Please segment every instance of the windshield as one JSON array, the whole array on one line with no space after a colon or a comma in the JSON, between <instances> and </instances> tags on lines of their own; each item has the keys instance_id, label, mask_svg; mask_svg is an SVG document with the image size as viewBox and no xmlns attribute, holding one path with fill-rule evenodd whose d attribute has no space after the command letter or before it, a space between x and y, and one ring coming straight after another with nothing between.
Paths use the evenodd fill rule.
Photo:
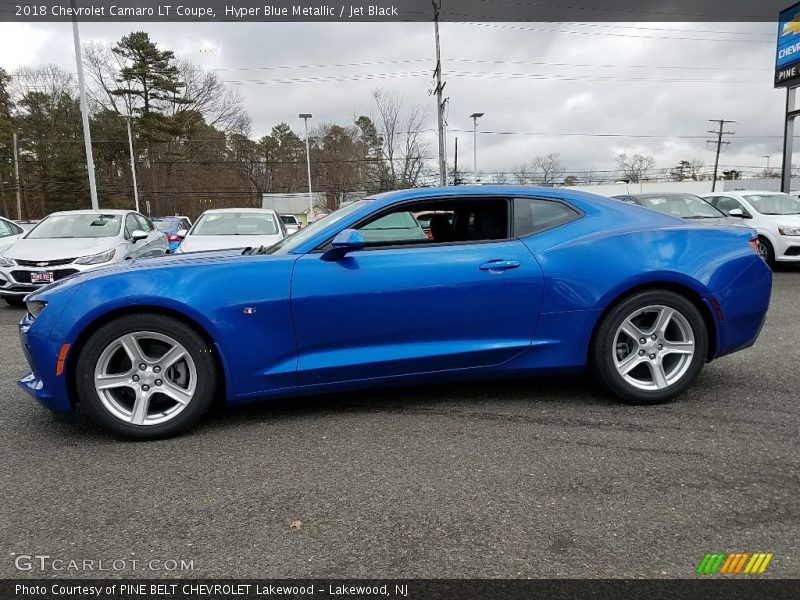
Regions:
<instances>
[{"instance_id":1,"label":"windshield","mask_svg":"<svg viewBox=\"0 0 800 600\"><path fill-rule=\"evenodd\" d=\"M656 195L640 196L640 200L648 207L663 213L682 218L689 219L716 218L726 217L725 215L706 201L699 197L689 194L672 194L661 196Z\"/></svg>"},{"instance_id":2,"label":"windshield","mask_svg":"<svg viewBox=\"0 0 800 600\"><path fill-rule=\"evenodd\" d=\"M756 211L762 214L769 215L781 215L800 214L800 199L783 193L770 193L768 194L748 194L744 196Z\"/></svg>"},{"instance_id":3,"label":"windshield","mask_svg":"<svg viewBox=\"0 0 800 600\"><path fill-rule=\"evenodd\" d=\"M298 222L295 216L293 215L280 215L280 218L283 223L289 225L296 225Z\"/></svg>"},{"instance_id":4,"label":"windshield","mask_svg":"<svg viewBox=\"0 0 800 600\"><path fill-rule=\"evenodd\" d=\"M98 214L90 214L83 213L77 214L54 215L47 217L28 233L25 239L54 239L77 238L97 238L116 237L120 232L122 220L122 215Z\"/></svg>"},{"instance_id":5,"label":"windshield","mask_svg":"<svg viewBox=\"0 0 800 600\"><path fill-rule=\"evenodd\" d=\"M213 213L202 215L198 220L190 235L197 236L257 235L277 235L278 227L272 214L266 213L244 212L227 212L225 213Z\"/></svg>"},{"instance_id":6,"label":"windshield","mask_svg":"<svg viewBox=\"0 0 800 600\"><path fill-rule=\"evenodd\" d=\"M155 226L158 230L163 232L168 231L174 226L175 222L174 220L156 220L158 221L153 221Z\"/></svg>"},{"instance_id":7,"label":"windshield","mask_svg":"<svg viewBox=\"0 0 800 600\"><path fill-rule=\"evenodd\" d=\"M318 221L314 222L290 236L285 238L269 248L269 255L280 250L284 253L290 252L311 237L317 234L320 230L328 225L336 222L363 207L368 202L365 200L360 200L347 205L331 213Z\"/></svg>"}]
</instances>

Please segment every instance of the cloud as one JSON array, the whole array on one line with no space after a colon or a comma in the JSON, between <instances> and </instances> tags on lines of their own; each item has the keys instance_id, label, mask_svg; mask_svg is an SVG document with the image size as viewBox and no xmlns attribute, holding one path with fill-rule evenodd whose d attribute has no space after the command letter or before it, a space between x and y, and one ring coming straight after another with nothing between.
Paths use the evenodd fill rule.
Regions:
<instances>
[{"instance_id":1,"label":"cloud","mask_svg":"<svg viewBox=\"0 0 800 600\"><path fill-rule=\"evenodd\" d=\"M735 136L721 164L761 169L764 154L773 154L772 165L778 164L781 151L784 93L771 87L775 38L774 26L766 23L602 23L580 24L526 23L441 23L445 94L449 99L448 123L450 163L456 135L459 139L460 164L472 165L472 123L468 116L475 111L485 112L478 129L514 135L479 133L479 160L482 171L504 170L552 152L559 153L568 172L587 168L614 169L617 151L652 153L658 167L669 168L682 159L698 159L712 165L714 157L705 142L710 119L736 119ZM404 95L406 102L426 106L431 153L435 151L435 102L429 94L434 63L433 25L429 23L146 23L85 23L81 25L82 41L114 42L133 29L146 29L162 48L167 48L205 68L218 69L220 76L243 95L253 122L253 135L263 135L281 120L301 131L299 112L313 112L315 122L352 122L354 116L372 111L370 91L378 86ZM1 24L0 51L7 69L52 61L74 72L70 24ZM559 135L565 133L655 135L651 138Z\"/></svg>"}]
</instances>

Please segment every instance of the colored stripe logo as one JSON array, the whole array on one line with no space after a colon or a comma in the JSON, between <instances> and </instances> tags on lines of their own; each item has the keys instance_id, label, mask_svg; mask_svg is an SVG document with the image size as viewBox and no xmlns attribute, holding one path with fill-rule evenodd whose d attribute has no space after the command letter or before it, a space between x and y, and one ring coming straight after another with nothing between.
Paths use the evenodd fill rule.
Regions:
<instances>
[{"instance_id":1,"label":"colored stripe logo","mask_svg":"<svg viewBox=\"0 0 800 600\"><path fill-rule=\"evenodd\" d=\"M771 553L706 553L703 559L696 570L696 574L763 574L775 554Z\"/></svg>"}]
</instances>

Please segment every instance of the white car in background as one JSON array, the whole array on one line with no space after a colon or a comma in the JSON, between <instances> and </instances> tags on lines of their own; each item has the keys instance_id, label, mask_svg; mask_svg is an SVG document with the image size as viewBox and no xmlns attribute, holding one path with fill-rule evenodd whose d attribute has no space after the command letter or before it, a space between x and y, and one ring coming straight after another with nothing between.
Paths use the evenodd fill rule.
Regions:
<instances>
[{"instance_id":1,"label":"white car in background","mask_svg":"<svg viewBox=\"0 0 800 600\"><path fill-rule=\"evenodd\" d=\"M11 305L20 305L25 295L47 284L77 273L134 258L164 255L168 247L165 235L157 230L149 220L139 213L122 210L79 210L53 213L44 219L0 255L0 296Z\"/></svg>"},{"instance_id":2,"label":"white car in background","mask_svg":"<svg viewBox=\"0 0 800 600\"><path fill-rule=\"evenodd\" d=\"M280 214L279 217L284 225L288 236L295 233L301 229L302 225L295 215L291 214Z\"/></svg>"},{"instance_id":3,"label":"white car in background","mask_svg":"<svg viewBox=\"0 0 800 600\"><path fill-rule=\"evenodd\" d=\"M4 252L8 248L24 235L25 231L21 226L7 219L0 217L0 253Z\"/></svg>"},{"instance_id":4,"label":"white car in background","mask_svg":"<svg viewBox=\"0 0 800 600\"><path fill-rule=\"evenodd\" d=\"M717 192L700 195L714 206L730 216L744 219L743 223L755 229L758 234L759 253L770 266L776 262L800 262L800 199L780 192L748 191Z\"/></svg>"},{"instance_id":5,"label":"white car in background","mask_svg":"<svg viewBox=\"0 0 800 600\"><path fill-rule=\"evenodd\" d=\"M181 231L177 234L184 238L176 253L268 246L273 245L286 237L286 229L276 212L270 209L257 209L235 208L233 209L214 209L203 212L189 231Z\"/></svg>"}]
</instances>

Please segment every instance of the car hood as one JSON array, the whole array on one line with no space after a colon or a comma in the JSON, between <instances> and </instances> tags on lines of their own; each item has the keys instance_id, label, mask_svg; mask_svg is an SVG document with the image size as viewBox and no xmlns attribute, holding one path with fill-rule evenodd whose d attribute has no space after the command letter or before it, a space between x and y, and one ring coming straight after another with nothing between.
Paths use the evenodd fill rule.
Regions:
<instances>
[{"instance_id":1,"label":"car hood","mask_svg":"<svg viewBox=\"0 0 800 600\"><path fill-rule=\"evenodd\" d=\"M46 261L80 257L96 254L112 248L115 244L117 238L64 238L60 239L21 239L5 252L5 256L14 259L37 261Z\"/></svg>"},{"instance_id":2,"label":"car hood","mask_svg":"<svg viewBox=\"0 0 800 600\"><path fill-rule=\"evenodd\" d=\"M249 247L270 246L276 243L282 239L280 235L234 235L212 236L194 236L190 235L183 240L180 247L181 253L214 250L235 249Z\"/></svg>"}]
</instances>

